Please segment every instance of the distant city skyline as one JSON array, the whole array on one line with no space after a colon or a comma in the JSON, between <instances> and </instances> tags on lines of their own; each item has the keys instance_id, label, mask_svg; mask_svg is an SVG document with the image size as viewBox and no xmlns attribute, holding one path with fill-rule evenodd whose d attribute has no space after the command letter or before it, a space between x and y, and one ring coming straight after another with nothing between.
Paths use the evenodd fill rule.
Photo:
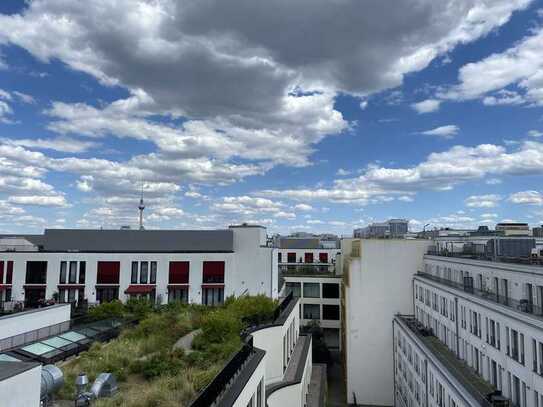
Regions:
<instances>
[{"instance_id":1,"label":"distant city skyline","mask_svg":"<svg viewBox=\"0 0 543 407\"><path fill-rule=\"evenodd\" d=\"M510 220L529 223L531 227L543 224L543 84L543 7L531 0L449 1L437 8L432 1L402 1L392 9L383 2L369 2L364 8L357 2L268 2L252 8L241 1L192 3L190 8L183 2L91 1L0 1L0 233L40 233L45 228L139 228L138 207L143 184L145 206L143 223L146 229L218 228L243 222L265 225L270 233L310 232L348 235L356 228L392 218L407 218L413 231L428 223L435 227L472 228Z\"/></svg>"}]
</instances>

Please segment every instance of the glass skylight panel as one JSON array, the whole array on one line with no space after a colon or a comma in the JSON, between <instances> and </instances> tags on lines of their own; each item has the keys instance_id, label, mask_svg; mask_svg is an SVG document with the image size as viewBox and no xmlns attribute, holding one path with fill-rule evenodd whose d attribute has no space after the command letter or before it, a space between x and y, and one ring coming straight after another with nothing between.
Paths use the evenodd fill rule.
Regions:
<instances>
[{"instance_id":1,"label":"glass skylight panel","mask_svg":"<svg viewBox=\"0 0 543 407\"><path fill-rule=\"evenodd\" d=\"M9 362L20 362L20 360L14 357L7 354L0 354L0 361Z\"/></svg>"},{"instance_id":2,"label":"glass skylight panel","mask_svg":"<svg viewBox=\"0 0 543 407\"><path fill-rule=\"evenodd\" d=\"M42 343L49 346L56 348L61 348L70 345L74 345L73 342L67 340L56 336L51 338L50 338L41 342Z\"/></svg>"},{"instance_id":3,"label":"glass skylight panel","mask_svg":"<svg viewBox=\"0 0 543 407\"><path fill-rule=\"evenodd\" d=\"M73 342L80 342L88 339L87 338L86 336L80 333L73 331L69 331L59 335L59 337L70 341Z\"/></svg>"},{"instance_id":4,"label":"glass skylight panel","mask_svg":"<svg viewBox=\"0 0 543 407\"><path fill-rule=\"evenodd\" d=\"M44 354L55 350L56 349L52 347L47 345L40 342L38 342L24 347L23 346L22 350L29 353L40 356Z\"/></svg>"}]
</instances>

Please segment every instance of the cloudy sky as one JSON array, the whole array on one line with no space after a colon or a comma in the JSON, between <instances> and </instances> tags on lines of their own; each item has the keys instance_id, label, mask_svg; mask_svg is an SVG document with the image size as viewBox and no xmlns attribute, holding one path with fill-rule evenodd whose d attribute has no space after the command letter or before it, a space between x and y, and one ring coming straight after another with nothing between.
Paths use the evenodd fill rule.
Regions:
<instances>
[{"instance_id":1,"label":"cloudy sky","mask_svg":"<svg viewBox=\"0 0 543 407\"><path fill-rule=\"evenodd\" d=\"M353 228L390 217L408 217L414 230L429 222L434 226L468 227L508 220L543 223L543 3L527 0L402 0L393 7L381 0L229 0L151 0L145 1L1 0L0 5L0 232L39 232L45 227L116 227L136 224L138 197L143 186L147 206L145 220L147 228L213 228L243 221L265 224L272 232L307 231L349 233Z\"/></svg>"}]
</instances>

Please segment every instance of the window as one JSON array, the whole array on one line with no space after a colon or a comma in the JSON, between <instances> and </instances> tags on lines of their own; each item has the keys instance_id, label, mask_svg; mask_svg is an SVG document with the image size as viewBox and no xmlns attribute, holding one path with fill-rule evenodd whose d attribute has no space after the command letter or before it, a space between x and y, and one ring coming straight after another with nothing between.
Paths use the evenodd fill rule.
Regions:
<instances>
[{"instance_id":1,"label":"window","mask_svg":"<svg viewBox=\"0 0 543 407\"><path fill-rule=\"evenodd\" d=\"M103 261L99 261L97 267L97 284L112 284L116 285L119 284L120 264L119 262Z\"/></svg>"},{"instance_id":2,"label":"window","mask_svg":"<svg viewBox=\"0 0 543 407\"><path fill-rule=\"evenodd\" d=\"M282 263L282 253L280 252L278 252L278 263Z\"/></svg>"},{"instance_id":3,"label":"window","mask_svg":"<svg viewBox=\"0 0 543 407\"><path fill-rule=\"evenodd\" d=\"M287 262L290 263L296 263L296 253L290 252L288 253L287 254Z\"/></svg>"},{"instance_id":4,"label":"window","mask_svg":"<svg viewBox=\"0 0 543 407\"><path fill-rule=\"evenodd\" d=\"M327 320L339 320L340 318L340 314L339 305L323 305L322 308L322 319Z\"/></svg>"},{"instance_id":5,"label":"window","mask_svg":"<svg viewBox=\"0 0 543 407\"><path fill-rule=\"evenodd\" d=\"M319 262L322 263L328 263L328 253L324 252L320 252L322 253L319 253Z\"/></svg>"},{"instance_id":6,"label":"window","mask_svg":"<svg viewBox=\"0 0 543 407\"><path fill-rule=\"evenodd\" d=\"M285 285L285 290L287 295L291 293L292 291L293 296L296 297L300 297L301 295L301 283L297 282L286 282Z\"/></svg>"},{"instance_id":7,"label":"window","mask_svg":"<svg viewBox=\"0 0 543 407\"><path fill-rule=\"evenodd\" d=\"M203 284L211 284L215 283L224 284L224 271L225 265L224 261L203 261Z\"/></svg>"},{"instance_id":8,"label":"window","mask_svg":"<svg viewBox=\"0 0 543 407\"><path fill-rule=\"evenodd\" d=\"M306 298L320 298L320 284L318 283L304 283L303 286L303 297Z\"/></svg>"},{"instance_id":9,"label":"window","mask_svg":"<svg viewBox=\"0 0 543 407\"><path fill-rule=\"evenodd\" d=\"M79 284L85 284L86 272L86 262L84 261L80 261L79 266Z\"/></svg>"},{"instance_id":10,"label":"window","mask_svg":"<svg viewBox=\"0 0 543 407\"><path fill-rule=\"evenodd\" d=\"M45 285L46 283L47 265L47 261L27 261L26 266L26 284L40 284Z\"/></svg>"},{"instance_id":11,"label":"window","mask_svg":"<svg viewBox=\"0 0 543 407\"><path fill-rule=\"evenodd\" d=\"M169 293L168 300L170 303L175 302L188 303L188 288L186 287L173 287L169 289Z\"/></svg>"},{"instance_id":12,"label":"window","mask_svg":"<svg viewBox=\"0 0 543 407\"><path fill-rule=\"evenodd\" d=\"M132 262L131 277L131 283L133 284L137 284L138 280L138 262Z\"/></svg>"},{"instance_id":13,"label":"window","mask_svg":"<svg viewBox=\"0 0 543 407\"><path fill-rule=\"evenodd\" d=\"M13 261L8 261L7 264L6 283L7 284L12 284L13 268ZM11 294L10 296L11 299ZM11 293L11 291L9 292Z\"/></svg>"},{"instance_id":14,"label":"window","mask_svg":"<svg viewBox=\"0 0 543 407\"><path fill-rule=\"evenodd\" d=\"M149 263L147 262L141 262L140 265L140 283L143 284L147 284L148 282L148 271Z\"/></svg>"},{"instance_id":15,"label":"window","mask_svg":"<svg viewBox=\"0 0 543 407\"><path fill-rule=\"evenodd\" d=\"M61 261L60 266L60 275L59 282L60 284L64 284L66 283L67 273L67 262L65 261Z\"/></svg>"},{"instance_id":16,"label":"window","mask_svg":"<svg viewBox=\"0 0 543 407\"><path fill-rule=\"evenodd\" d=\"M307 252L306 252L304 256L304 262L307 263L313 263L314 258L313 253Z\"/></svg>"},{"instance_id":17,"label":"window","mask_svg":"<svg viewBox=\"0 0 543 407\"><path fill-rule=\"evenodd\" d=\"M180 262L169 262L169 284L189 284L189 270L190 266L189 262L184 262L178 261Z\"/></svg>"},{"instance_id":18,"label":"window","mask_svg":"<svg viewBox=\"0 0 543 407\"><path fill-rule=\"evenodd\" d=\"M304 319L320 319L320 305L314 304L304 304L303 309L303 315Z\"/></svg>"},{"instance_id":19,"label":"window","mask_svg":"<svg viewBox=\"0 0 543 407\"><path fill-rule=\"evenodd\" d=\"M325 298L339 298L339 284L331 283L323 283L322 286L322 297Z\"/></svg>"},{"instance_id":20,"label":"window","mask_svg":"<svg viewBox=\"0 0 543 407\"><path fill-rule=\"evenodd\" d=\"M150 284L154 284L156 283L157 267L157 263L156 261L152 261L151 263L150 278Z\"/></svg>"},{"instance_id":21,"label":"window","mask_svg":"<svg viewBox=\"0 0 543 407\"><path fill-rule=\"evenodd\" d=\"M69 283L71 284L75 284L77 280L77 262L75 261L70 261L69 264Z\"/></svg>"},{"instance_id":22,"label":"window","mask_svg":"<svg viewBox=\"0 0 543 407\"><path fill-rule=\"evenodd\" d=\"M224 288L220 287L214 287L212 288L204 288L202 291L202 303L205 305L221 305L224 301Z\"/></svg>"}]
</instances>

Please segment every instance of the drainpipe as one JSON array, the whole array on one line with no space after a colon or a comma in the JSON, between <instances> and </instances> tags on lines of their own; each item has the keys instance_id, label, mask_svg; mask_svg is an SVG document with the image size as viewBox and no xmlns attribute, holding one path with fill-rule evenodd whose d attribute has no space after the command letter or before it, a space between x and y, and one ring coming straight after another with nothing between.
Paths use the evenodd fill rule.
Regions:
<instances>
[{"instance_id":1,"label":"drainpipe","mask_svg":"<svg viewBox=\"0 0 543 407\"><path fill-rule=\"evenodd\" d=\"M429 377L428 376L428 361L426 358L424 361L424 365L425 383L425 406L429 406L428 401L429 401L428 384Z\"/></svg>"},{"instance_id":2,"label":"drainpipe","mask_svg":"<svg viewBox=\"0 0 543 407\"><path fill-rule=\"evenodd\" d=\"M456 355L460 360L459 349L459 328L458 305L458 297L455 297L455 316L456 336Z\"/></svg>"},{"instance_id":3,"label":"drainpipe","mask_svg":"<svg viewBox=\"0 0 543 407\"><path fill-rule=\"evenodd\" d=\"M395 356L396 352L396 347L395 334L394 336L395 330L395 326L394 319L393 317L392 324L392 330L393 350L393 378L394 382L393 401L393 405L396 406L396 360Z\"/></svg>"}]
</instances>

